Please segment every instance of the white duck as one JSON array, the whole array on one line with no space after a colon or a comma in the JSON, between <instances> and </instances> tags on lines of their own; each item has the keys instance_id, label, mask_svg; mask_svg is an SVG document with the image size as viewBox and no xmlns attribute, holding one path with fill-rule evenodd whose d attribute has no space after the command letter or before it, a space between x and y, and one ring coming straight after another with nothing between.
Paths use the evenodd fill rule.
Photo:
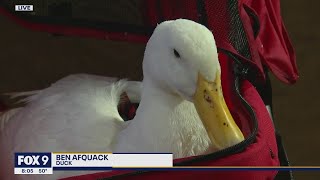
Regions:
<instances>
[{"instance_id":1,"label":"white duck","mask_svg":"<svg viewBox=\"0 0 320 180\"><path fill-rule=\"evenodd\" d=\"M214 38L210 30L204 26L189 20L180 19L165 22L158 25L146 46L143 64L144 79L141 83L102 77L82 74L69 76L59 81L48 88L35 93L25 100L29 103L24 107L12 110L2 116L0 164L1 164L1 179L53 179L82 174L90 172L54 172L54 175L46 176L13 176L13 152L56 152L89 152L172 152L176 158L205 154L237 144L245 138L233 120L226 105L222 94L220 74L220 67ZM125 90L132 101L141 101L133 121L124 122L116 109L121 95Z\"/></svg>"}]
</instances>

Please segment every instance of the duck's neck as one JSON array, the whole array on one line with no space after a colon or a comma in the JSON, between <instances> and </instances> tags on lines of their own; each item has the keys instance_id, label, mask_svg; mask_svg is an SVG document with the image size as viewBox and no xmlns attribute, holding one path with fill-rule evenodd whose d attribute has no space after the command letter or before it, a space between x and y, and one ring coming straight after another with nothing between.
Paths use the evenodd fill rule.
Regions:
<instances>
[{"instance_id":1,"label":"duck's neck","mask_svg":"<svg viewBox=\"0 0 320 180\"><path fill-rule=\"evenodd\" d=\"M114 151L117 152L174 152L171 147L174 145L173 140L174 135L173 134L172 124L174 124L174 118L170 118L173 112L179 104L183 101L180 97L169 92L162 88L157 87L156 84L148 79L144 79L142 83L141 101L137 110L136 115L133 120L129 121L128 127L119 133Z\"/></svg>"},{"instance_id":2,"label":"duck's neck","mask_svg":"<svg viewBox=\"0 0 320 180\"><path fill-rule=\"evenodd\" d=\"M184 100L179 96L177 94L171 93L167 89L157 86L157 84L150 79L144 79L142 83L141 101L135 117L133 122L137 124L142 125L149 128L165 128L165 126L169 126L171 124L170 122L169 116L175 108L178 105Z\"/></svg>"}]
</instances>

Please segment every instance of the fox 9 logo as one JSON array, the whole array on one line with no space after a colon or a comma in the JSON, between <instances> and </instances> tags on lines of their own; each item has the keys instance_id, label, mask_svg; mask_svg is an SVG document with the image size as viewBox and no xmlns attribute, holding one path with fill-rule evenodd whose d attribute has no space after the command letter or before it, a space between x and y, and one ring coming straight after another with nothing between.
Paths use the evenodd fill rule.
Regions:
<instances>
[{"instance_id":1,"label":"fox 9 logo","mask_svg":"<svg viewBox=\"0 0 320 180\"><path fill-rule=\"evenodd\" d=\"M23 167L25 168L30 167L51 167L51 153L15 153L15 167Z\"/></svg>"}]
</instances>

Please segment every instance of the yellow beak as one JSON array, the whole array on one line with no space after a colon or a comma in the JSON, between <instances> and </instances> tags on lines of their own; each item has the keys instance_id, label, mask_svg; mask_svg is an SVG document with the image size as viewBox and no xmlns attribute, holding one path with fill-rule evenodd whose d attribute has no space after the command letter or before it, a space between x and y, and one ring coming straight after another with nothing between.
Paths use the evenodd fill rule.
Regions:
<instances>
[{"instance_id":1,"label":"yellow beak","mask_svg":"<svg viewBox=\"0 0 320 180\"><path fill-rule=\"evenodd\" d=\"M221 150L239 143L245 139L241 131L235 122L225 102L221 86L221 78L219 73L217 73L216 80L212 82L207 81L199 72L196 92L194 96L194 104L199 115L199 116L203 123L210 139L215 147Z\"/></svg>"}]
</instances>

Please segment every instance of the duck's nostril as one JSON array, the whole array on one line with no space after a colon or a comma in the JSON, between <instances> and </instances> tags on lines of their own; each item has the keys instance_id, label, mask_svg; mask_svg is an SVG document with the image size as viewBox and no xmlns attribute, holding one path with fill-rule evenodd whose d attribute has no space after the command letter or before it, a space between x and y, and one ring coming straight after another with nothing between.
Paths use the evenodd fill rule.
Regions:
<instances>
[{"instance_id":1,"label":"duck's nostril","mask_svg":"<svg viewBox=\"0 0 320 180\"><path fill-rule=\"evenodd\" d=\"M181 57L179 53L175 48L174 50L174 54L176 58L180 58Z\"/></svg>"}]
</instances>

